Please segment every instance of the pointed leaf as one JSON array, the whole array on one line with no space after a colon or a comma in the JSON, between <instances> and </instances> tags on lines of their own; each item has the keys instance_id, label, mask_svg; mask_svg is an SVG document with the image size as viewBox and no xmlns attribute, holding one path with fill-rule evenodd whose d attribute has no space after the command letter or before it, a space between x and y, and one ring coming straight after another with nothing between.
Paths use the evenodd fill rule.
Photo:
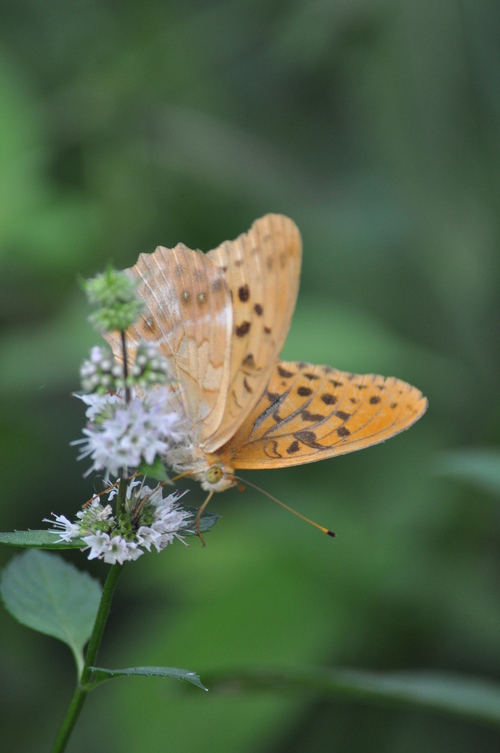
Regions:
<instances>
[{"instance_id":1,"label":"pointed leaf","mask_svg":"<svg viewBox=\"0 0 500 753\"><path fill-rule=\"evenodd\" d=\"M31 550L12 559L3 571L0 590L5 606L15 619L33 629L59 639L68 645L72 651L78 664L84 647L90 636L98 609L101 593L100 584L86 573L80 571L57 555Z\"/></svg>"},{"instance_id":2,"label":"pointed leaf","mask_svg":"<svg viewBox=\"0 0 500 753\"><path fill-rule=\"evenodd\" d=\"M165 677L182 680L186 680L204 690L208 690L201 682L199 675L191 671L177 668L165 667L137 667L111 670L103 668L91 667L96 679L99 684L104 681L119 676L129 676L133 675Z\"/></svg>"},{"instance_id":3,"label":"pointed leaf","mask_svg":"<svg viewBox=\"0 0 500 753\"><path fill-rule=\"evenodd\" d=\"M144 462L139 465L138 473L162 482L172 485L173 484L168 475L165 466L160 458L156 458L154 462L150 465Z\"/></svg>"},{"instance_id":4,"label":"pointed leaf","mask_svg":"<svg viewBox=\"0 0 500 753\"><path fill-rule=\"evenodd\" d=\"M211 529L217 522L221 516L216 513L204 512L201 517L200 522L200 532L203 533ZM187 527L179 532L183 536L197 535L196 525L195 522L198 510L194 508L186 506L183 508L192 512L193 518L188 521Z\"/></svg>"},{"instance_id":5,"label":"pointed leaf","mask_svg":"<svg viewBox=\"0 0 500 753\"><path fill-rule=\"evenodd\" d=\"M35 548L55 550L62 550L82 548L87 545L80 539L74 539L70 542L57 542L57 531L52 532L49 530L29 530L27 531L0 532L0 544L25 548Z\"/></svg>"}]
</instances>

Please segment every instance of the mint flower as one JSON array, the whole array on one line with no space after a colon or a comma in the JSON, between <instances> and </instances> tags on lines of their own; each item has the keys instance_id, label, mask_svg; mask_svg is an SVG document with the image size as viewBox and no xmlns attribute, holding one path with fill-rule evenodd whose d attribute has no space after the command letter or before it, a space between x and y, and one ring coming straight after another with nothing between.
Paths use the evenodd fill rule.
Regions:
<instances>
[{"instance_id":1,"label":"mint flower","mask_svg":"<svg viewBox=\"0 0 500 753\"><path fill-rule=\"evenodd\" d=\"M106 470L106 475L118 476L124 470L138 468L143 461L152 466L156 457L165 455L170 447L170 443L178 440L181 436L177 430L180 419L179 415L171 409L172 392L166 387L146 392L142 398L135 397L128 403L114 395L88 395L81 398L89 407L86 414L92 416L91 421L83 431L85 438L71 442L75 445L81 444L79 460L88 457L93 461L85 476L94 471Z\"/></svg>"},{"instance_id":2,"label":"mint flower","mask_svg":"<svg viewBox=\"0 0 500 753\"><path fill-rule=\"evenodd\" d=\"M160 483L153 489L137 480L132 480L127 490L126 509L128 513L128 522L120 528L110 504L103 504L100 497L96 495L86 507L77 513L75 523L69 521L66 517L53 514L54 521L43 519L53 525L51 532L59 536L57 542L81 539L85 545L84 550L89 550L88 559L100 559L109 564L122 563L137 559L153 547L160 552L177 538L185 543L181 534L192 514L178 505L178 500L184 495L174 492L163 498L163 487ZM117 495L117 484L107 494L107 501L111 501Z\"/></svg>"}]
</instances>

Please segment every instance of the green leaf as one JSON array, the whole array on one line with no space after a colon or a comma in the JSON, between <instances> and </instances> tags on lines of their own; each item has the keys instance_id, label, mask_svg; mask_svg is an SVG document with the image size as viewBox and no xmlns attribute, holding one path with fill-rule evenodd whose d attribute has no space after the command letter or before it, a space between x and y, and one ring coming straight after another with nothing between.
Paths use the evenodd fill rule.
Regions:
<instances>
[{"instance_id":1,"label":"green leaf","mask_svg":"<svg viewBox=\"0 0 500 753\"><path fill-rule=\"evenodd\" d=\"M416 672L375 673L355 670L311 669L248 670L244 669L225 674L209 674L209 684L215 689L223 690L229 685L233 693L236 689L247 690L304 691L310 690L322 696L340 696L366 701L382 701L438 711L500 726L500 684L481 678L470 678L446 673Z\"/></svg>"},{"instance_id":2,"label":"green leaf","mask_svg":"<svg viewBox=\"0 0 500 753\"><path fill-rule=\"evenodd\" d=\"M78 571L74 566L66 562L59 556L37 551L28 551L12 559L3 572L0 588L0 592L7 610L22 624L33 629L61 640L69 646L80 670L82 663L83 649L91 634L99 605L101 593L100 584L86 573Z\"/></svg>"},{"instance_id":3,"label":"green leaf","mask_svg":"<svg viewBox=\"0 0 500 753\"><path fill-rule=\"evenodd\" d=\"M216 513L204 512L201 517L200 522L200 532L203 533L211 529L217 522L221 516ZM180 531L181 536L197 535L197 532L195 522L198 510L197 508L189 507L185 506L184 509L193 512L193 519L190 519L188 523L188 527Z\"/></svg>"},{"instance_id":4,"label":"green leaf","mask_svg":"<svg viewBox=\"0 0 500 753\"><path fill-rule=\"evenodd\" d=\"M81 539L74 539L70 542L57 542L57 532L52 533L48 530L30 530L26 531L0 532L0 544L26 548L35 548L57 550L77 549L87 546Z\"/></svg>"},{"instance_id":5,"label":"green leaf","mask_svg":"<svg viewBox=\"0 0 500 753\"><path fill-rule=\"evenodd\" d=\"M486 491L500 496L500 452L486 449L469 449L471 450L450 451L442 454L437 466L437 470L439 474L467 482Z\"/></svg>"},{"instance_id":6,"label":"green leaf","mask_svg":"<svg viewBox=\"0 0 500 753\"><path fill-rule=\"evenodd\" d=\"M167 474L165 466L159 457L157 457L151 466L144 462L139 465L138 473L143 475L163 482L168 484L172 484L172 482Z\"/></svg>"},{"instance_id":7,"label":"green leaf","mask_svg":"<svg viewBox=\"0 0 500 753\"><path fill-rule=\"evenodd\" d=\"M165 667L153 667L137 667L111 670L103 668L91 667L97 682L99 684L109 679L120 676L129 676L133 675L148 676L167 677L180 680L185 680L204 690L209 690L201 682L199 675L191 671L177 668Z\"/></svg>"}]
</instances>

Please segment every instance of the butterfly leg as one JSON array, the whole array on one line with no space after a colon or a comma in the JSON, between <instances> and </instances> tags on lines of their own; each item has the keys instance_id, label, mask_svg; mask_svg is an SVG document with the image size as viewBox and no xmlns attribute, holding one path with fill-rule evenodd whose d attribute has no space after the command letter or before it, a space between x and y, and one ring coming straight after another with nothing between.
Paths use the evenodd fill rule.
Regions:
<instances>
[{"instance_id":1,"label":"butterfly leg","mask_svg":"<svg viewBox=\"0 0 500 753\"><path fill-rule=\"evenodd\" d=\"M199 509L196 520L196 524L197 534L201 541L203 547L205 547L205 543L200 531L200 522L202 514L212 497L214 493L213 489Z\"/></svg>"}]
</instances>

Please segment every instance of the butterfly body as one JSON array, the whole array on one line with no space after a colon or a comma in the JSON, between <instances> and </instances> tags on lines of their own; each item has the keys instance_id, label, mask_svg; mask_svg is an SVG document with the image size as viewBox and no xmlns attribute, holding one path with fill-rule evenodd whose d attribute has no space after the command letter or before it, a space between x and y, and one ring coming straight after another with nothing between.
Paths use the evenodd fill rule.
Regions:
<instances>
[{"instance_id":1,"label":"butterfly body","mask_svg":"<svg viewBox=\"0 0 500 753\"><path fill-rule=\"evenodd\" d=\"M168 463L177 472L195 477L207 491L222 491L235 485L234 470L284 467L311 462L357 450L381 442L411 426L425 411L428 403L419 390L396 378L373 375L358 375L308 363L278 361L288 331L298 293L302 246L299 230L291 220L281 215L267 215L254 223L248 232L205 254L180 244L171 250L159 246L153 254L142 254L128 273L138 281L137 293L145 301L145 312L137 326L126 332L132 356L140 340L154 340L167 360L172 378L173 406L184 418L184 439L168 453ZM118 332L106 336L117 358L122 353Z\"/></svg>"}]
</instances>

